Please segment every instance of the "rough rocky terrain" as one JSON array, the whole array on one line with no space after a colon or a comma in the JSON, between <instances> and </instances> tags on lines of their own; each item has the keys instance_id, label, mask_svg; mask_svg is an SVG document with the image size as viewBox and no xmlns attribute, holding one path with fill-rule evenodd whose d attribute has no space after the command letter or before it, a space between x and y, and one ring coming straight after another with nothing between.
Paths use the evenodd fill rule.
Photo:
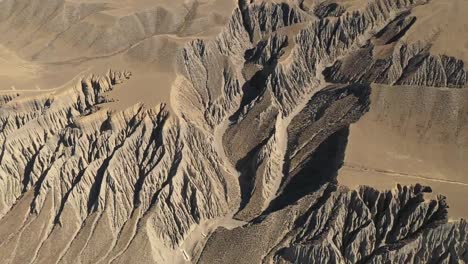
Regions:
<instances>
[{"instance_id":1,"label":"rough rocky terrain","mask_svg":"<svg viewBox=\"0 0 468 264\"><path fill-rule=\"evenodd\" d=\"M456 53L447 46L437 22L423 26L432 7L442 17L467 7L466 1L392 0L201 1L0 0L0 70L6 69L0 80L0 136L0 263L421 263L468 263L468 214L463 205L468 188L465 159L468 152L468 86L467 47L455 42ZM447 21L462 42L467 39L466 19L459 17ZM451 218L451 197L458 203ZM449 187L429 187L439 180ZM400 176L404 185L386 175ZM462 188L455 193L450 184Z\"/></svg>"}]
</instances>

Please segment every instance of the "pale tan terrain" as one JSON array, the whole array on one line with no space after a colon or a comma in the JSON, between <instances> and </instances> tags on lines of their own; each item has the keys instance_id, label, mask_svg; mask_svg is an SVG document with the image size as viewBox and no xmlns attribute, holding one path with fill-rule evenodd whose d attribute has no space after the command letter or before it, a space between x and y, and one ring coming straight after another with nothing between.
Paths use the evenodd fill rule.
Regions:
<instances>
[{"instance_id":1,"label":"pale tan terrain","mask_svg":"<svg viewBox=\"0 0 468 264\"><path fill-rule=\"evenodd\" d=\"M464 0L442 0L438 1L432 1L431 5L416 7L413 13L417 18L415 25L409 30L405 37L405 41L411 42L424 41L431 43L430 48L432 53L448 55L456 57L464 61L468 61L468 20L466 17L466 10L468 10L468 2Z\"/></svg>"},{"instance_id":2,"label":"pale tan terrain","mask_svg":"<svg viewBox=\"0 0 468 264\"><path fill-rule=\"evenodd\" d=\"M433 187L434 192L447 196L451 208L450 212L452 217L468 218L468 211L465 206L468 189L468 122L468 90L462 89L458 90L424 87L394 87L375 85L372 90L370 111L358 122L352 125L345 157L345 165L340 171L339 182L354 188L358 185L368 185L383 189L392 189L397 183L406 184L413 181Z\"/></svg>"},{"instance_id":3,"label":"pale tan terrain","mask_svg":"<svg viewBox=\"0 0 468 264\"><path fill-rule=\"evenodd\" d=\"M22 19L27 17L34 7L28 7L19 12L15 12L2 20L0 27L3 36L0 42L0 91L15 91L21 94L39 90L51 90L62 86L71 80L89 73L103 74L110 68L120 69L124 68L136 74L136 78L132 79L127 85L133 89L122 87L112 92L111 97L118 102L109 105L110 108L122 110L140 101L151 107L163 102L168 103L171 85L175 79L175 63L176 53L188 42L196 38L214 38L227 22L234 8L235 1L212 0L208 1L125 0L69 0L61 2L57 1L49 2L34 15L34 19ZM24 5L29 1L4 1L3 6L8 6L14 2ZM52 18L45 15L49 8L57 8ZM39 27L37 21L42 21Z\"/></svg>"},{"instance_id":4,"label":"pale tan terrain","mask_svg":"<svg viewBox=\"0 0 468 264\"><path fill-rule=\"evenodd\" d=\"M465 206L468 189L468 120L468 94L466 89L457 90L442 88L414 87L409 86L393 87L374 85L372 91L370 112L356 124L352 125L345 162L355 166L351 169L345 165L340 171L339 182L353 187L360 185L369 185L385 189L392 189L397 183L410 182L419 182L433 187L434 191L447 196L453 212L451 216L468 218L468 211ZM428 46L430 53L456 57L464 61L467 69L468 55L468 20L464 14L468 8L468 2L463 0L432 1L431 4L415 7L411 14L416 17L416 21L401 39L409 44L421 43ZM379 173L379 171L386 171L402 174L398 177L385 173ZM358 171L360 167L364 168L362 175ZM436 183L440 180L446 181L442 183Z\"/></svg>"},{"instance_id":5,"label":"pale tan terrain","mask_svg":"<svg viewBox=\"0 0 468 264\"><path fill-rule=\"evenodd\" d=\"M457 0L23 0L0 0L0 264L30 264L223 263L301 263L468 263L468 212L465 207L468 184L468 69L466 0Z\"/></svg>"}]
</instances>

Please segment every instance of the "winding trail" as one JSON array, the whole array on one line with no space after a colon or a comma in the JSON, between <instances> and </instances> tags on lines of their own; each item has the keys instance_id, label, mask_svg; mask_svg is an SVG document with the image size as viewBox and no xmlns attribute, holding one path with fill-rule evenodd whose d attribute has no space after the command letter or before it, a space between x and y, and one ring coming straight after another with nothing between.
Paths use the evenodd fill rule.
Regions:
<instances>
[{"instance_id":1,"label":"winding trail","mask_svg":"<svg viewBox=\"0 0 468 264\"><path fill-rule=\"evenodd\" d=\"M0 90L0 93L22 92L49 92L56 91L60 89L68 87L69 84L76 82L79 78L83 78L84 75L92 69L92 67L89 67L84 70L78 73L69 81L57 87L52 88L48 89L42 89L36 86L38 88L34 89L17 89L12 86L12 89L8 90Z\"/></svg>"}]
</instances>

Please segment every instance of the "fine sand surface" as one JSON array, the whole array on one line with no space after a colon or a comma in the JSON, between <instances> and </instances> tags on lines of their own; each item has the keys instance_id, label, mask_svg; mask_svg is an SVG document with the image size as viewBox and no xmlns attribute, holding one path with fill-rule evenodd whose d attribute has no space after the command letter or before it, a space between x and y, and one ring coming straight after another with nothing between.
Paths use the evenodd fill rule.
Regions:
<instances>
[{"instance_id":1,"label":"fine sand surface","mask_svg":"<svg viewBox=\"0 0 468 264\"><path fill-rule=\"evenodd\" d=\"M133 73L134 78L107 95L114 101L104 105L111 110L122 110L140 102L144 103L148 108L163 102L168 104L172 84L175 79L175 63L177 52L188 42L198 38L213 38L219 33L227 22L234 8L235 0L186 1L122 0L70 0L52 17L45 20L43 26L38 28L34 23L20 17L29 15L25 12L14 13L17 17L11 16L0 24L0 32L4 33L0 45L0 92L17 93L24 97L43 92L47 93L89 73L104 74L110 69L127 70ZM66 11L67 7L71 10L77 9L88 10L78 18ZM46 19L41 17L42 13L37 13L37 19ZM67 23L55 20L68 19ZM149 29L154 25L158 26L154 29ZM76 39L82 35L85 39ZM85 45L89 40L90 46ZM45 4L44 10L49 7ZM51 2L50 8L54 7Z\"/></svg>"},{"instance_id":2,"label":"fine sand surface","mask_svg":"<svg viewBox=\"0 0 468 264\"><path fill-rule=\"evenodd\" d=\"M434 192L446 195L453 212L452 217L468 217L468 212L465 208L466 196L468 189L468 180L466 172L468 171L468 100L468 90L422 87L413 87L374 85L372 90L370 111L355 124L351 125L349 140L345 156L345 165L339 172L339 182L352 187L359 185L368 185L378 188L391 189L398 183L419 183L433 187Z\"/></svg>"},{"instance_id":3,"label":"fine sand surface","mask_svg":"<svg viewBox=\"0 0 468 264\"><path fill-rule=\"evenodd\" d=\"M449 56L453 56L462 60L468 63L468 20L465 15L468 9L468 1L464 0L438 0L432 1L430 5L423 5L415 8L412 13L417 19L413 27L411 27L405 36L404 40L410 43L418 41L425 41L431 43L430 47L430 51L435 54L441 54ZM466 69L468 67L465 62Z\"/></svg>"},{"instance_id":4,"label":"fine sand surface","mask_svg":"<svg viewBox=\"0 0 468 264\"><path fill-rule=\"evenodd\" d=\"M434 192L445 195L451 208L450 215L454 218L468 218L468 211L465 206L468 183L468 103L468 91L464 89L454 89L426 87L373 85L370 111L359 121L351 126L345 158L345 165L339 172L339 182L353 188L359 185L369 185L379 189L393 189L397 183L406 184L419 183L431 186ZM416 17L416 21L401 39L408 44L420 43L427 46L430 53L455 57L464 61L466 70L468 63L468 21L465 14L468 9L468 0L440 0L415 7L410 15ZM360 6L359 1L336 1L351 6Z\"/></svg>"},{"instance_id":5,"label":"fine sand surface","mask_svg":"<svg viewBox=\"0 0 468 264\"><path fill-rule=\"evenodd\" d=\"M0 0L0 264L36 263L91 264L290 263L468 263L468 234L466 196L468 189L468 53L468 0Z\"/></svg>"}]
</instances>

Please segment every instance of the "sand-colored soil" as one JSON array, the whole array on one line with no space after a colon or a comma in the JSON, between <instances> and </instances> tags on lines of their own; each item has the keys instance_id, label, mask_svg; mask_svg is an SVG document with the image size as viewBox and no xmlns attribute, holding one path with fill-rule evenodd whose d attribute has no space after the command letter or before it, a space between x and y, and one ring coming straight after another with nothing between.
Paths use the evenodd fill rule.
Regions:
<instances>
[{"instance_id":1,"label":"sand-colored soil","mask_svg":"<svg viewBox=\"0 0 468 264\"><path fill-rule=\"evenodd\" d=\"M85 264L222 263L468 263L468 233L466 199L468 188L468 74L462 61L467 62L466 0L51 0L0 0L0 264L41 263Z\"/></svg>"},{"instance_id":2,"label":"sand-colored soil","mask_svg":"<svg viewBox=\"0 0 468 264\"><path fill-rule=\"evenodd\" d=\"M449 203L455 212L451 216L458 217L468 217L468 210L464 209L468 187L467 171L468 145L468 90L421 87L409 87L374 85L372 90L370 111L359 121L351 126L350 134L344 162L348 164L340 170L339 182L349 186L368 185L380 188L391 189L398 183L419 183L434 186L434 191L446 195Z\"/></svg>"},{"instance_id":3,"label":"sand-colored soil","mask_svg":"<svg viewBox=\"0 0 468 264\"><path fill-rule=\"evenodd\" d=\"M1 23L0 30L4 36L0 43L0 92L17 92L23 97L43 92L48 93L55 89L63 86L71 80L91 73L102 74L111 69L132 71L135 77L108 95L114 102L106 104L109 109L122 110L140 102L144 103L148 108L163 102L170 103L169 96L172 84L176 77L174 67L177 52L188 42L198 38L213 38L219 33L227 22L234 8L235 1L214 0L210 1L162 1L140 0L134 1L100 0L96 1L84 0L70 0L57 7L57 11L49 16L42 27L37 28L33 21L21 20L21 16L27 16L26 12L13 13L19 17L9 17ZM77 18L66 9L75 10L80 8L86 11ZM69 21L57 25L62 16ZM35 14L40 20L43 13ZM43 12L47 12L47 4ZM50 2L50 8L55 7ZM78 40L79 35L84 39ZM155 25L155 29L148 28ZM85 46L88 41L90 46Z\"/></svg>"},{"instance_id":4,"label":"sand-colored soil","mask_svg":"<svg viewBox=\"0 0 468 264\"><path fill-rule=\"evenodd\" d=\"M453 56L468 63L468 21L466 13L468 12L468 1L464 0L436 0L427 5L422 5L414 9L412 13L417 19L413 27L412 26L405 36L405 40L409 43L419 41L424 41L430 43L430 49L432 53Z\"/></svg>"}]
</instances>

